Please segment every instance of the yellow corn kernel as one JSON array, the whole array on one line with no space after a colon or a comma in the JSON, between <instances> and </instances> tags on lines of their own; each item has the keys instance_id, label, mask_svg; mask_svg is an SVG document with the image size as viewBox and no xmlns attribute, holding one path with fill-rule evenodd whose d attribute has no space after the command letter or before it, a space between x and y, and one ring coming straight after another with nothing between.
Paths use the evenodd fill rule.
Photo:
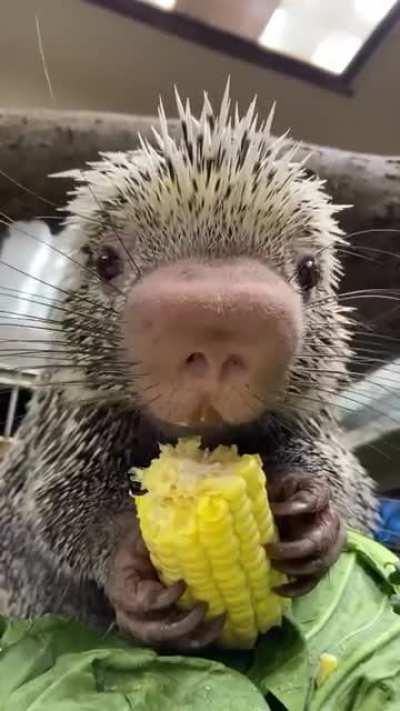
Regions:
<instances>
[{"instance_id":1,"label":"yellow corn kernel","mask_svg":"<svg viewBox=\"0 0 400 711\"><path fill-rule=\"evenodd\" d=\"M319 688L331 675L338 667L338 658L334 655L327 653L322 653L319 659L319 664L318 671L316 677L316 684Z\"/></svg>"},{"instance_id":2,"label":"yellow corn kernel","mask_svg":"<svg viewBox=\"0 0 400 711\"><path fill-rule=\"evenodd\" d=\"M285 576L272 569L264 548L265 544L276 540L276 532L266 493L266 479L260 458L256 455L239 456L236 447L219 447L212 452L200 450L200 439L192 438L179 441L176 447L162 445L160 457L152 461L149 468L136 472L136 477L148 492L134 498L142 534L150 553L152 561L164 583L168 585L180 579L186 582L187 588L179 603L187 609L200 600L208 603L208 619L225 612L226 619L220 642L224 647L239 648L252 648L259 634L280 623L289 602L270 590L286 580Z\"/></svg>"}]
</instances>

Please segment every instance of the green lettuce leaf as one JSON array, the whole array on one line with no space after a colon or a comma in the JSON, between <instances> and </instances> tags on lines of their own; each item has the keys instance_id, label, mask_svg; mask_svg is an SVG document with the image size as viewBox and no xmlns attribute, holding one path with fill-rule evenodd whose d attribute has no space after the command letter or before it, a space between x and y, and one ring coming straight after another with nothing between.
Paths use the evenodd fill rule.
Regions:
<instances>
[{"instance_id":1,"label":"green lettuce leaf","mask_svg":"<svg viewBox=\"0 0 400 711\"><path fill-rule=\"evenodd\" d=\"M400 586L394 583L393 571L399 571L399 559L380 544L354 531L350 531L345 552L330 572L314 591L293 602L292 620L286 620L283 626L272 631L259 642L251 665L247 669L247 675L266 696L272 707L274 698L288 711L388 711L400 709L400 617L393 608L390 597L399 592ZM317 687L316 680L322 654L332 654L337 660L337 668L321 687Z\"/></svg>"},{"instance_id":2,"label":"green lettuce leaf","mask_svg":"<svg viewBox=\"0 0 400 711\"><path fill-rule=\"evenodd\" d=\"M305 640L300 628L293 620L285 619L281 627L271 630L269 634L261 639L255 651L253 664L248 673L249 677L273 704L272 699L277 699L287 709L291 711L303 711L311 688L311 681L308 656Z\"/></svg>"},{"instance_id":3,"label":"green lettuce leaf","mask_svg":"<svg viewBox=\"0 0 400 711\"><path fill-rule=\"evenodd\" d=\"M315 590L294 602L290 619L263 637L253 652L213 652L202 658L160 655L151 650L132 645L113 634L103 636L74 621L48 616L31 621L16 621L0 618L0 711L157 711L168 705L168 711L229 711L400 711L400 617L392 601L393 596L400 593L398 559L381 545L351 530L348 537L347 548L331 571ZM321 686L316 683L322 654L332 654L338 664Z\"/></svg>"},{"instance_id":4,"label":"green lettuce leaf","mask_svg":"<svg viewBox=\"0 0 400 711\"><path fill-rule=\"evenodd\" d=\"M314 679L318 668L320 655L325 652L336 656L338 665L328 680L318 689L314 687L307 709L311 711L335 711L342 708L354 711L387 711L400 708L400 618L391 605L391 594L398 592L398 586L389 581L398 564L398 558L378 543L355 532L350 532L348 537L347 552L342 555L331 574L324 579L314 592L296 601L294 613L305 637L309 659Z\"/></svg>"},{"instance_id":5,"label":"green lettuce leaf","mask_svg":"<svg viewBox=\"0 0 400 711\"><path fill-rule=\"evenodd\" d=\"M3 621L0 658L0 711L158 711L165 706L170 711L201 711L206 708L218 711L240 711L247 709L266 711L268 705L259 690L243 675L219 662L206 659L176 656L160 656L151 650L129 646L116 636L102 637L76 622L51 616L47 616L30 622Z\"/></svg>"}]
</instances>

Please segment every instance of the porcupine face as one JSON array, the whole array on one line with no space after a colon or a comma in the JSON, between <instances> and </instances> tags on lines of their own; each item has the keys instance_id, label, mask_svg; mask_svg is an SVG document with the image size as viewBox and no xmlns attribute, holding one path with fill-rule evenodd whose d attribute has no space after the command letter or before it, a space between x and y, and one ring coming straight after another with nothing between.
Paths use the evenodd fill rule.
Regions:
<instances>
[{"instance_id":1,"label":"porcupine face","mask_svg":"<svg viewBox=\"0 0 400 711\"><path fill-rule=\"evenodd\" d=\"M271 117L260 126L253 103L244 117L230 116L228 88L218 113L214 113L206 97L199 120L177 99L183 137L175 141L169 136L165 116L160 109L161 128L154 148L144 142L139 151L107 155L88 170L73 173L78 183L69 208L69 222L80 243L80 259L88 268L81 271L62 326L80 372L84 374L88 396L118 397L144 409L161 421L173 423L221 422L232 423L250 422L267 410L307 414L332 400L343 374L347 352L346 319L334 296L340 270L334 251L340 236L333 215L335 211L317 178L308 176L295 160L295 147L284 149L284 141L270 136ZM329 359L329 376L324 367L324 358ZM332 355L338 357L333 370Z\"/></svg>"}]
</instances>

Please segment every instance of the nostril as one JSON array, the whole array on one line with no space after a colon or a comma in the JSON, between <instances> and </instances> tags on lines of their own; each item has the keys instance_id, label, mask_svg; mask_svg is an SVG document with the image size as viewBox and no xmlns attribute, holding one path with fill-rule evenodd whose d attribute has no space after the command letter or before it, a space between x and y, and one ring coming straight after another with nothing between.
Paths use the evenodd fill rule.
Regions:
<instances>
[{"instance_id":1,"label":"nostril","mask_svg":"<svg viewBox=\"0 0 400 711\"><path fill-rule=\"evenodd\" d=\"M211 368L216 367L215 375L220 382L224 380L237 377L246 372L247 368L245 362L241 356L234 354L230 355L224 359L222 363L218 366L218 359L214 362L207 357L203 352L194 352L187 357L184 363L185 370L192 376L200 378L204 378L209 373Z\"/></svg>"},{"instance_id":2,"label":"nostril","mask_svg":"<svg viewBox=\"0 0 400 711\"><path fill-rule=\"evenodd\" d=\"M237 375L241 373L246 371L246 365L244 361L241 356L237 355L231 355L223 362L221 370L221 377L224 378Z\"/></svg>"},{"instance_id":3,"label":"nostril","mask_svg":"<svg viewBox=\"0 0 400 711\"><path fill-rule=\"evenodd\" d=\"M190 371L190 373L199 377L204 376L208 369L209 365L206 357L203 353L195 352L190 355L186 358L185 365L186 369Z\"/></svg>"}]
</instances>

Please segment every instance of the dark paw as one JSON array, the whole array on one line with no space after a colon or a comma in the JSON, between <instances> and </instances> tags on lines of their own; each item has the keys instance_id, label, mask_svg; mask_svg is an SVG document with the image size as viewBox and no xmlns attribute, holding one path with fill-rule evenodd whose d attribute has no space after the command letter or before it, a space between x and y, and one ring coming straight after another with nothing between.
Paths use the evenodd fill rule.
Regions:
<instances>
[{"instance_id":1,"label":"dark paw","mask_svg":"<svg viewBox=\"0 0 400 711\"><path fill-rule=\"evenodd\" d=\"M178 602L185 589L184 583L179 581L168 587L164 586L158 578L137 526L132 526L121 540L114 556L106 589L106 593L114 609L117 626L124 635L132 637L154 647L179 652L187 652L200 650L212 643L220 636L224 622L223 618L219 617L209 621L205 619L207 607L204 603L200 603L190 610L179 610Z\"/></svg>"},{"instance_id":2,"label":"dark paw","mask_svg":"<svg viewBox=\"0 0 400 711\"><path fill-rule=\"evenodd\" d=\"M290 597L301 596L314 588L340 555L345 539L345 529L338 515L330 503L329 488L325 481L293 474L280 477L269 489L271 506L280 535L280 542L267 546L267 552L273 563L274 568L288 575L292 580L276 589L280 594Z\"/></svg>"}]
</instances>

